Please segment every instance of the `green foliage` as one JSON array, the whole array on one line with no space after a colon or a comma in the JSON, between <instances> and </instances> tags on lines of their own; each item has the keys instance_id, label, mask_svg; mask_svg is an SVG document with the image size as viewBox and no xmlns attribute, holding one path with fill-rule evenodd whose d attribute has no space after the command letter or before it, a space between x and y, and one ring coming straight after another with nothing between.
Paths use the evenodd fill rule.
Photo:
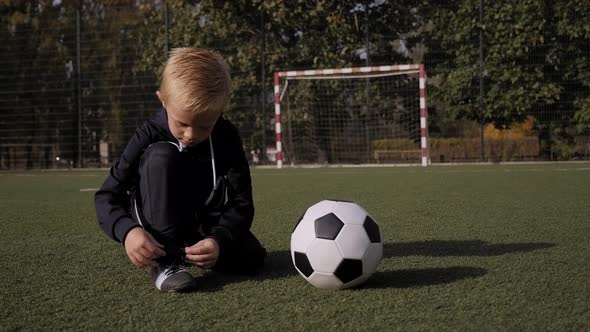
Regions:
<instances>
[{"instance_id":1,"label":"green foliage","mask_svg":"<svg viewBox=\"0 0 590 332\"><path fill-rule=\"evenodd\" d=\"M590 92L590 55L587 50L590 49L590 24L588 19L580 19L590 17L590 2L581 0L566 0L557 2L555 9L555 15L557 22L557 33L560 38L560 42L559 46L561 51L559 58L559 69L562 71L568 94L564 97L574 101L571 109L575 112L573 117L576 129L580 133L586 133L590 132L590 101L588 95Z\"/></svg>"},{"instance_id":2,"label":"green foliage","mask_svg":"<svg viewBox=\"0 0 590 332\"><path fill-rule=\"evenodd\" d=\"M157 83L169 48L185 46L213 48L225 56L231 67L234 84L229 117L250 134L247 146L260 148L272 143L272 73L279 70L359 66L379 64L425 63L428 76L428 102L431 114L431 136L449 136L456 128L454 121L472 120L503 127L532 115L537 119L542 141L551 136L550 128L561 127L561 141L571 144L573 135L585 135L590 131L590 0L532 0L510 1L458 0L439 2L406 0L361 2L350 0L289 1L269 0L203 1L159 0L31 1L4 0L0 2L1 51L5 54L14 54L14 60L3 66L2 77L7 82L15 81L11 97L1 101L3 112L13 112L11 104L18 102L20 109L32 109L32 115L10 114L12 120L27 124L19 133L6 131L11 125L0 123L3 139L36 142L54 142L72 149L72 137L76 136L76 10L81 9L82 51L81 64L84 124L82 131L84 149L97 146L93 135L101 139L110 139L119 149L127 137L130 115L125 103L129 93L123 87L151 90ZM155 102L147 98L139 103L148 110ZM480 77L483 83L483 109L479 104ZM483 67L480 67L480 31L483 42ZM550 151L553 140L549 139L543 152ZM384 102L377 97L367 107ZM313 92L309 92L302 100L314 99ZM66 122L58 114L72 114ZM483 6L483 20L479 19L480 2ZM369 93L377 95L383 92L372 89Z\"/></svg>"},{"instance_id":3,"label":"green foliage","mask_svg":"<svg viewBox=\"0 0 590 332\"><path fill-rule=\"evenodd\" d=\"M558 83L551 80L542 55L552 48L546 42L546 36L552 28L546 17L546 13L549 9L544 1L532 0L513 2L484 2L484 12L483 21L479 22L479 1L464 1L455 8L449 7L436 8L432 18L439 29L434 29L432 37L447 54L443 63L436 63L430 75L441 75L442 82L431 95L446 108L452 117L459 118L465 117L472 119L499 124L509 123L514 119L521 119L527 114L533 114L539 107L554 104L558 99L562 89ZM481 73L479 62L480 30L483 34L484 113L479 108L479 81Z\"/></svg>"},{"instance_id":4,"label":"green foliage","mask_svg":"<svg viewBox=\"0 0 590 332\"><path fill-rule=\"evenodd\" d=\"M441 49L427 54L427 67L432 83L429 90L430 106L438 119L471 119L483 123L492 123L500 128L505 128L514 121L520 121L529 115L536 116L543 140L551 135L544 128L562 126L563 133L573 120L578 133L588 132L587 98L590 91L590 62L588 50L590 45L590 26L586 18L590 17L590 2L579 0L561 0L557 1L527 0L513 2L466 0L451 3L446 6L427 6L423 9L422 26L434 26L423 34L427 44L440 45ZM483 4L483 20L479 20L479 3ZM480 100L480 79L483 83L483 99ZM548 139L543 145L562 144ZM480 44L483 52L483 62L480 67ZM571 137L564 137L565 141L571 141ZM549 109L552 117L546 116Z\"/></svg>"},{"instance_id":5,"label":"green foliage","mask_svg":"<svg viewBox=\"0 0 590 332\"><path fill-rule=\"evenodd\" d=\"M71 26L75 27L75 18L67 8L61 10L60 6L52 6L43 1L11 1L7 0L0 3L0 52L5 55L0 76L5 84L3 92L4 96L0 101L0 110L3 118L9 121L0 121L0 143L51 144L68 144L71 140L70 121L62 121L67 124L56 128L55 123L59 123L61 114L71 112L72 83L70 73L65 68L72 53L70 47L62 42L62 37L54 31L59 31L66 35L71 32ZM41 167L31 160L42 159L32 156L27 167Z\"/></svg>"},{"instance_id":6,"label":"green foliage","mask_svg":"<svg viewBox=\"0 0 590 332\"><path fill-rule=\"evenodd\" d=\"M576 124L576 128L579 133L586 133L590 132L590 97L579 100L576 104L580 109L574 114L574 120Z\"/></svg>"},{"instance_id":7,"label":"green foliage","mask_svg":"<svg viewBox=\"0 0 590 332\"><path fill-rule=\"evenodd\" d=\"M386 2L359 7L358 1L324 1L304 2L264 1L260 0L224 2L207 0L195 2L174 1L168 2L170 28L168 32L169 47L189 46L213 48L219 50L229 62L234 83L231 111L227 114L233 120L256 123L259 129L267 128L272 112L262 113L262 103L272 108L272 83L270 78L273 71L289 69L336 67L365 65L371 59L363 60L357 51L367 45L365 38L369 35L370 55L382 63L406 63L405 56L396 50L396 44L387 42L395 35L411 34L413 18L405 1L394 4ZM164 16L165 6L158 1L141 1L139 7L143 19L134 35L139 41L141 60L135 67L141 70L152 70L155 75L159 75L165 55L162 51L165 46Z\"/></svg>"},{"instance_id":8,"label":"green foliage","mask_svg":"<svg viewBox=\"0 0 590 332\"><path fill-rule=\"evenodd\" d=\"M111 153L118 156L132 132L124 125L128 118L128 109L124 106L130 97L123 91L123 86L131 86L138 85L138 72L134 69L137 57L137 49L138 41L127 31L134 31L141 20L135 10L135 6L125 1L104 1L84 2L81 11L81 68L82 78L86 81L92 80L92 84L84 84L82 87L84 98L82 102L84 127L82 133L85 138L93 135L92 130L98 128L102 129L97 133L100 138L110 143L112 147ZM86 150L91 150L96 141L85 140ZM104 99L108 102L106 106L101 105Z\"/></svg>"}]
</instances>

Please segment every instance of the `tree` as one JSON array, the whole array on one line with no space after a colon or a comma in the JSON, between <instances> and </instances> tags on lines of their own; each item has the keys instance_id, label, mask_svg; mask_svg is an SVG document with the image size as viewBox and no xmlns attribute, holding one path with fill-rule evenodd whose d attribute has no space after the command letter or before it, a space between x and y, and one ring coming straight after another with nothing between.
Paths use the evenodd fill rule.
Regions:
<instances>
[{"instance_id":1,"label":"tree","mask_svg":"<svg viewBox=\"0 0 590 332\"><path fill-rule=\"evenodd\" d=\"M138 122L139 114L146 104L155 104L155 90L148 94L153 88L151 77L145 78L143 72L134 70L138 57L139 42L131 32L136 31L140 20L135 4L122 0L103 0L101 1L84 1L80 9L81 17L81 66L82 84L81 88L83 125L81 129L84 157L93 163L97 161L97 146L101 140L110 142L111 155L119 156ZM152 95L151 101L145 97Z\"/></svg>"},{"instance_id":2,"label":"tree","mask_svg":"<svg viewBox=\"0 0 590 332\"><path fill-rule=\"evenodd\" d=\"M255 147L264 148L273 136L269 123L274 116L272 112L264 112L264 108L272 110L272 83L270 78L273 71L291 69L360 66L366 65L368 59L373 64L405 63L407 55L400 47L401 40L412 30L410 9L400 10L411 1L403 1L403 6L381 1L373 1L362 3L355 1L301 1L291 2L262 0L225 2L206 0L202 1L169 1L166 6L156 1L141 1L139 6L143 16L143 23L134 36L140 41L142 59L137 68L144 70L151 68L157 76L161 70L161 64L165 59L164 49L168 38L169 47L186 46L213 48L219 50L229 62L234 83L234 92L231 109L226 115L239 124L244 136L257 137L256 142L246 142ZM165 16L166 10L169 14L168 37L166 37ZM266 133L267 142L262 142L258 132ZM400 42L389 42L393 35Z\"/></svg>"},{"instance_id":3,"label":"tree","mask_svg":"<svg viewBox=\"0 0 590 332\"><path fill-rule=\"evenodd\" d=\"M73 90L69 80L71 72L67 67L68 49L64 42L72 31L68 28L72 22L67 11L62 11L62 5L55 4L51 1L5 1L0 4L2 37L2 63L3 82L10 82L4 91L7 96L0 101L0 128L2 135L1 144L24 144L27 150L25 167L49 167L52 161L48 159L66 147L71 138L68 130L72 125L70 121L63 122L62 114L70 112L67 106L72 97ZM58 151L54 151L46 144L55 144Z\"/></svg>"},{"instance_id":4,"label":"tree","mask_svg":"<svg viewBox=\"0 0 590 332\"><path fill-rule=\"evenodd\" d=\"M590 15L590 2L581 0L561 0L556 3L554 14L556 24L558 47L555 53L550 55L560 71L565 82L569 100L573 100L573 106L575 113L573 118L577 132L590 134L590 23L588 19Z\"/></svg>"},{"instance_id":5,"label":"tree","mask_svg":"<svg viewBox=\"0 0 590 332\"><path fill-rule=\"evenodd\" d=\"M590 13L588 2L572 0L549 1L545 0L524 0L516 2L497 2L478 0L452 1L446 6L427 6L428 10L423 10L422 27L430 27L424 36L429 48L427 63L436 84L430 91L430 98L449 118L458 119L465 118L484 123L492 123L499 128L508 128L511 123L522 121L528 114L536 117L544 155L552 159L555 143L559 141L572 141L573 119L579 131L587 129L588 61L588 25L579 17L587 17ZM483 73L480 68L479 55L479 31L483 31ZM479 81L482 76L484 85L483 110L479 106ZM483 22L478 19L479 3L483 4ZM569 158L568 152L563 152L561 158Z\"/></svg>"},{"instance_id":6,"label":"tree","mask_svg":"<svg viewBox=\"0 0 590 332\"><path fill-rule=\"evenodd\" d=\"M527 0L516 2L485 2L483 23L478 20L479 0L467 0L460 2L454 2L448 7L433 7L429 22L432 26L428 42L431 47L438 45L439 49L427 55L428 62L433 65L430 72L440 79L440 85L431 93L431 97L441 102L449 113L456 118L466 118L491 122L499 126L506 126L514 120L521 119L541 105L552 104L556 102L560 91L559 86L547 78L545 58L541 55L546 53L547 49L545 32L548 25L544 16L547 9L543 1L535 0ZM484 75L485 90L483 111L478 108L478 91L480 75L479 58L479 30L483 30L484 42Z\"/></svg>"}]
</instances>

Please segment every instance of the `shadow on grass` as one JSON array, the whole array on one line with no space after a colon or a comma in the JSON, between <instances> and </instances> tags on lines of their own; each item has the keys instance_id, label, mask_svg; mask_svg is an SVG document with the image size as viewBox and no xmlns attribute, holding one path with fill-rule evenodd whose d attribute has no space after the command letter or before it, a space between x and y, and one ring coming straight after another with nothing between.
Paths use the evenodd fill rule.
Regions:
<instances>
[{"instance_id":1,"label":"shadow on grass","mask_svg":"<svg viewBox=\"0 0 590 332\"><path fill-rule=\"evenodd\" d=\"M448 256L478 256L482 257L497 256L511 253L526 252L554 247L554 243L499 243L495 244L480 240L433 240L429 241L423 241L392 243L384 244L383 258L411 256L443 257ZM376 272L362 288L407 288L449 283L464 279L481 277L487 273L486 269L475 267L450 267L444 268L413 269Z\"/></svg>"},{"instance_id":2,"label":"shadow on grass","mask_svg":"<svg viewBox=\"0 0 590 332\"><path fill-rule=\"evenodd\" d=\"M527 252L554 247L553 243L508 243L492 244L485 241L477 240L449 241L434 240L410 242L390 243L384 244L383 258L411 256L429 256L433 257L456 256L496 256L510 253ZM407 288L449 283L468 278L477 278L486 274L487 270L475 267L449 267L443 268L413 269L376 272L362 288ZM265 266L254 275L236 275L214 272L207 272L197 280L200 286L200 291L212 292L220 290L227 284L252 280L258 280L277 279L297 275L296 271L292 264L290 253L288 250L268 252Z\"/></svg>"},{"instance_id":3,"label":"shadow on grass","mask_svg":"<svg viewBox=\"0 0 590 332\"><path fill-rule=\"evenodd\" d=\"M388 243L384 245L383 257L390 257L417 256L445 257L443 256L497 256L510 253L527 252L554 247L556 245L552 243L489 243L485 241L477 240L451 240L447 241L439 240L433 240L429 241L404 242L396 243Z\"/></svg>"},{"instance_id":4,"label":"shadow on grass","mask_svg":"<svg viewBox=\"0 0 590 332\"><path fill-rule=\"evenodd\" d=\"M205 273L202 277L197 278L200 287L200 291L208 291L212 292L221 290L224 285L231 283L241 282L249 280L258 280L277 279L297 275L297 273L291 261L291 255L289 251L274 251L267 254L264 267L255 274L251 275L239 275L215 272L213 271Z\"/></svg>"},{"instance_id":5,"label":"shadow on grass","mask_svg":"<svg viewBox=\"0 0 590 332\"><path fill-rule=\"evenodd\" d=\"M383 288L407 288L429 286L433 285L450 283L464 279L481 277L487 273L487 269L472 267L460 267L436 268L418 269L396 270L392 271L376 272L360 289Z\"/></svg>"}]
</instances>

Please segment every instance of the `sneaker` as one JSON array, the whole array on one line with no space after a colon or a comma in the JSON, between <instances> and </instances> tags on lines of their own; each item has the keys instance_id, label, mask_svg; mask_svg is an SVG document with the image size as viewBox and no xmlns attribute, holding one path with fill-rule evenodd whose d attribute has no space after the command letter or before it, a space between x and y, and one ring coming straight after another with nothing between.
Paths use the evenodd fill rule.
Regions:
<instances>
[{"instance_id":1,"label":"sneaker","mask_svg":"<svg viewBox=\"0 0 590 332\"><path fill-rule=\"evenodd\" d=\"M152 280L155 284L156 288L162 292L188 292L194 290L196 287L196 281L186 269L177 265L165 266L159 265L151 268L151 276Z\"/></svg>"}]
</instances>

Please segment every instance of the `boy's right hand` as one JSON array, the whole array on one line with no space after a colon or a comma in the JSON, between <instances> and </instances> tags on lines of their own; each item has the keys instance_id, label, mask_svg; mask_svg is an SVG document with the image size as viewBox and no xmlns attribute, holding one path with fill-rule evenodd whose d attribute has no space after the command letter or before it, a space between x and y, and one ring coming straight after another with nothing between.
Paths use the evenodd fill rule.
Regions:
<instances>
[{"instance_id":1,"label":"boy's right hand","mask_svg":"<svg viewBox=\"0 0 590 332\"><path fill-rule=\"evenodd\" d=\"M163 249L165 247L155 240L150 234L140 227L135 227L129 231L125 239L124 248L125 246L126 253L131 261L136 267L141 268L147 266L154 266L158 264L154 260L167 254Z\"/></svg>"}]
</instances>

